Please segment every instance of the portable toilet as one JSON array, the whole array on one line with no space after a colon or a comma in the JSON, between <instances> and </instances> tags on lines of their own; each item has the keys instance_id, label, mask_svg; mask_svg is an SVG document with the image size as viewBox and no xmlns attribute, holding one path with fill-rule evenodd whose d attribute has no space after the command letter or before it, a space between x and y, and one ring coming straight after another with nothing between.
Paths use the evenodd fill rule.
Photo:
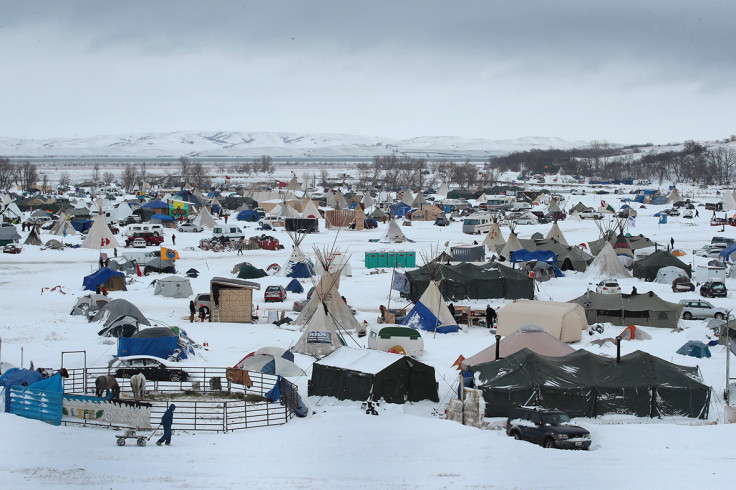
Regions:
<instances>
[{"instance_id":1,"label":"portable toilet","mask_svg":"<svg viewBox=\"0 0 736 490\"><path fill-rule=\"evenodd\" d=\"M380 252L378 253L378 257L377 266L380 267L388 267L388 256L387 252Z\"/></svg>"},{"instance_id":2,"label":"portable toilet","mask_svg":"<svg viewBox=\"0 0 736 490\"><path fill-rule=\"evenodd\" d=\"M402 251L398 251L400 252L396 252L396 267L401 268L405 268L406 266L406 253Z\"/></svg>"},{"instance_id":3,"label":"portable toilet","mask_svg":"<svg viewBox=\"0 0 736 490\"><path fill-rule=\"evenodd\" d=\"M412 268L416 267L416 252L411 251L413 252L406 252L406 267L408 268Z\"/></svg>"},{"instance_id":4,"label":"portable toilet","mask_svg":"<svg viewBox=\"0 0 736 490\"><path fill-rule=\"evenodd\" d=\"M378 252L373 251L375 252L366 252L365 255L365 266L367 269L371 269L379 267L378 266Z\"/></svg>"},{"instance_id":5,"label":"portable toilet","mask_svg":"<svg viewBox=\"0 0 736 490\"><path fill-rule=\"evenodd\" d=\"M387 267L396 267L396 252L392 251L388 251L390 252L387 252Z\"/></svg>"}]
</instances>

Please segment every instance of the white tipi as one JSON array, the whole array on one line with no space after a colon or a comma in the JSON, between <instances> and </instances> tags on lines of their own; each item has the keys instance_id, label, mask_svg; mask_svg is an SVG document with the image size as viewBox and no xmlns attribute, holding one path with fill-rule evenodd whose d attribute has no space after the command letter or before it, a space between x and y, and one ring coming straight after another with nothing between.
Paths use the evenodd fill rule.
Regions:
<instances>
[{"instance_id":1,"label":"white tipi","mask_svg":"<svg viewBox=\"0 0 736 490\"><path fill-rule=\"evenodd\" d=\"M88 233L82 245L83 248L93 249L97 250L102 249L107 249L121 247L118 243L107 224L104 218L104 216L98 215Z\"/></svg>"},{"instance_id":2,"label":"white tipi","mask_svg":"<svg viewBox=\"0 0 736 490\"><path fill-rule=\"evenodd\" d=\"M402 243L408 241L407 237L404 234L395 220L391 219L389 222L386 232L380 242L387 243Z\"/></svg>"},{"instance_id":3,"label":"white tipi","mask_svg":"<svg viewBox=\"0 0 736 490\"><path fill-rule=\"evenodd\" d=\"M562 244L566 246L570 246L569 245L564 236L556 221L555 220L552 227L546 236L546 239L553 239Z\"/></svg>"},{"instance_id":4,"label":"white tipi","mask_svg":"<svg viewBox=\"0 0 736 490\"><path fill-rule=\"evenodd\" d=\"M301 336L291 350L295 352L316 357L320 357L328 354L340 347L346 344L339 331L339 327L332 316L326 313L324 308L320 305L313 313ZM317 295L313 294L312 299Z\"/></svg>"},{"instance_id":5,"label":"white tipi","mask_svg":"<svg viewBox=\"0 0 736 490\"><path fill-rule=\"evenodd\" d=\"M603 247L591 264L586 270L585 274L592 277L615 278L627 278L631 277L630 272L624 267L609 241L605 243Z\"/></svg>"}]
</instances>

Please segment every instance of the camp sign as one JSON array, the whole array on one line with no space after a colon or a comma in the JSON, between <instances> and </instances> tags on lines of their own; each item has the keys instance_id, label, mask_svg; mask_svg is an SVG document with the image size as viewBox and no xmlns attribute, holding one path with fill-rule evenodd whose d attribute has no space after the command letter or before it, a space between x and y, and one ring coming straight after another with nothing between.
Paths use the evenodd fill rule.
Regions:
<instances>
[{"instance_id":1,"label":"camp sign","mask_svg":"<svg viewBox=\"0 0 736 490\"><path fill-rule=\"evenodd\" d=\"M176 220L179 218L184 218L188 217L188 211L189 203L180 201L172 201L169 205L169 212L170 216Z\"/></svg>"},{"instance_id":2,"label":"camp sign","mask_svg":"<svg viewBox=\"0 0 736 490\"><path fill-rule=\"evenodd\" d=\"M80 419L105 423L115 425L124 425L141 428L151 428L150 421L151 411L150 407L115 403L102 398L95 397L64 394L62 398L62 418Z\"/></svg>"},{"instance_id":3,"label":"camp sign","mask_svg":"<svg viewBox=\"0 0 736 490\"><path fill-rule=\"evenodd\" d=\"M312 331L307 333L307 343L312 343L331 344L331 333L323 331Z\"/></svg>"}]
</instances>

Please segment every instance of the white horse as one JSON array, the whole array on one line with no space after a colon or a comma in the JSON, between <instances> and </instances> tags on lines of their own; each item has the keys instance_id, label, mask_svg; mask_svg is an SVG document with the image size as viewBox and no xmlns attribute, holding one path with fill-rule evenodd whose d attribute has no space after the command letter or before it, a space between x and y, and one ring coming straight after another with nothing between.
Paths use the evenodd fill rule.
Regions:
<instances>
[{"instance_id":1,"label":"white horse","mask_svg":"<svg viewBox=\"0 0 736 490\"><path fill-rule=\"evenodd\" d=\"M143 398L145 391L146 383L146 379L143 373L139 373L131 376L130 381L131 388L133 392L134 398L135 401L139 401Z\"/></svg>"}]
</instances>

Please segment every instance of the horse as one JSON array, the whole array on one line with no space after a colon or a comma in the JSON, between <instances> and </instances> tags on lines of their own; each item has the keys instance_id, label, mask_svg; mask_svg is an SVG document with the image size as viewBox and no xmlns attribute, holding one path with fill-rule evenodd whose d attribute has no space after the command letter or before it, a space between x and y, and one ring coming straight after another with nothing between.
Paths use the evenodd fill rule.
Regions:
<instances>
[{"instance_id":1,"label":"horse","mask_svg":"<svg viewBox=\"0 0 736 490\"><path fill-rule=\"evenodd\" d=\"M139 373L130 377L130 385L133 392L134 398L135 401L139 401L144 397L146 383L146 379L143 373Z\"/></svg>"},{"instance_id":2,"label":"horse","mask_svg":"<svg viewBox=\"0 0 736 490\"><path fill-rule=\"evenodd\" d=\"M120 387L117 381L114 376L109 375L97 376L95 383L96 389L96 396L101 397L103 392L106 392L106 396L109 396L111 390L112 392L112 398L115 399L119 398L120 392Z\"/></svg>"}]
</instances>

